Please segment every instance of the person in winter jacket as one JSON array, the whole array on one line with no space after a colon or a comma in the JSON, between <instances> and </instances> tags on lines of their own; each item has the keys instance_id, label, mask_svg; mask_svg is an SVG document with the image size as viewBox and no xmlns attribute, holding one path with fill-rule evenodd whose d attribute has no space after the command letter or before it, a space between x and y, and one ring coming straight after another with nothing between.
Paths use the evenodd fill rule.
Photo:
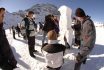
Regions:
<instances>
[{"instance_id":1,"label":"person in winter jacket","mask_svg":"<svg viewBox=\"0 0 104 70\"><path fill-rule=\"evenodd\" d=\"M19 24L18 23L16 28L18 33L18 37L20 37L20 33L21 33Z\"/></svg>"},{"instance_id":2,"label":"person in winter jacket","mask_svg":"<svg viewBox=\"0 0 104 70\"><path fill-rule=\"evenodd\" d=\"M80 42L81 44L80 40L81 30L81 22L79 21L74 17L72 21L74 22L74 26L73 24L72 29L74 30L75 34L75 42L74 46L79 46L78 49L80 48Z\"/></svg>"},{"instance_id":3,"label":"person in winter jacket","mask_svg":"<svg viewBox=\"0 0 104 70\"><path fill-rule=\"evenodd\" d=\"M33 18L34 12L33 11L29 11L27 17L24 18L21 24L21 31L25 39L26 36L28 40L29 53L31 57L35 58L36 56L35 57L34 52L37 52L37 49L36 51L34 45L35 47L35 30L34 26L35 22L34 23Z\"/></svg>"},{"instance_id":4,"label":"person in winter jacket","mask_svg":"<svg viewBox=\"0 0 104 70\"><path fill-rule=\"evenodd\" d=\"M42 32L43 25L40 21L39 24L39 32L42 36L43 30Z\"/></svg>"},{"instance_id":5,"label":"person in winter jacket","mask_svg":"<svg viewBox=\"0 0 104 70\"><path fill-rule=\"evenodd\" d=\"M96 33L95 26L93 22L90 18L90 17L86 15L83 9L79 8L77 8L75 12L75 14L80 21L82 22L81 33L82 45L82 49L81 50L75 58L75 63L76 61L75 65L74 70L80 70L81 64L84 63L85 64L87 57L88 54L93 50L95 43L96 37Z\"/></svg>"},{"instance_id":6,"label":"person in winter jacket","mask_svg":"<svg viewBox=\"0 0 104 70\"><path fill-rule=\"evenodd\" d=\"M61 45L63 44L58 44L59 41L57 39L57 35L55 31L56 30L50 30L47 35L48 41L48 43L43 44L41 49L44 57L45 57L45 59L47 66L48 70L60 70L61 67L63 63L63 58L66 47L67 46Z\"/></svg>"},{"instance_id":7,"label":"person in winter jacket","mask_svg":"<svg viewBox=\"0 0 104 70\"><path fill-rule=\"evenodd\" d=\"M12 26L13 38L16 39L15 37L15 33L16 29L14 25L12 25Z\"/></svg>"},{"instance_id":8,"label":"person in winter jacket","mask_svg":"<svg viewBox=\"0 0 104 70\"><path fill-rule=\"evenodd\" d=\"M6 37L5 31L3 27L3 20L5 13L5 8L0 8L0 68L3 70L19 70L21 69L17 68L16 64L17 66L17 62L10 47L9 43Z\"/></svg>"},{"instance_id":9,"label":"person in winter jacket","mask_svg":"<svg viewBox=\"0 0 104 70\"><path fill-rule=\"evenodd\" d=\"M48 15L46 16L45 17L45 21L44 25L42 29L43 30L43 34L42 45L43 45L47 34L49 31L54 29L55 24L52 18L52 15Z\"/></svg>"},{"instance_id":10,"label":"person in winter jacket","mask_svg":"<svg viewBox=\"0 0 104 70\"><path fill-rule=\"evenodd\" d=\"M59 22L57 18L57 16L54 16L55 27L54 28L57 34L58 37L59 31Z\"/></svg>"}]
</instances>

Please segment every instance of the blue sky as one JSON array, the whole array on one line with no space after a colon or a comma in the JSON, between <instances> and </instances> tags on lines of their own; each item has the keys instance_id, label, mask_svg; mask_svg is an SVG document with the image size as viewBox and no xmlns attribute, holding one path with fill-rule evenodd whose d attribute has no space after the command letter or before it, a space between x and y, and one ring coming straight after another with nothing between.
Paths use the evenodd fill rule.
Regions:
<instances>
[{"instance_id":1,"label":"blue sky","mask_svg":"<svg viewBox=\"0 0 104 70\"><path fill-rule=\"evenodd\" d=\"M4 7L8 10L6 11L13 12L20 10L24 10L29 8L36 4L39 4L44 3L44 4L48 3L56 5L58 8L63 5L65 5L71 8L73 12L74 13L76 9L76 8L80 7L80 8L84 9L87 15L92 16L90 17L94 20L93 21L103 22L104 24L104 0L0 0L0 7Z\"/></svg>"}]
</instances>

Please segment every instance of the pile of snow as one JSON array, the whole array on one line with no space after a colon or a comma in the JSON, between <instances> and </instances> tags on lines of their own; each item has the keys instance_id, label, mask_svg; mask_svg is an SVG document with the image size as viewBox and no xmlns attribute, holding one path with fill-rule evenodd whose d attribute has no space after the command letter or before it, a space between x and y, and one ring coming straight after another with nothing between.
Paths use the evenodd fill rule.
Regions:
<instances>
[{"instance_id":1,"label":"pile of snow","mask_svg":"<svg viewBox=\"0 0 104 70\"><path fill-rule=\"evenodd\" d=\"M103 27L104 24L103 24L99 22L94 22L95 26L98 27Z\"/></svg>"},{"instance_id":2,"label":"pile of snow","mask_svg":"<svg viewBox=\"0 0 104 70\"><path fill-rule=\"evenodd\" d=\"M72 35L73 31L71 27L72 21L71 16L72 12L71 8L70 8L66 6L61 6L59 9L61 16L60 14L60 19L59 23L60 33L59 31L60 35L59 40L61 40L63 44L63 41L62 40L64 39L64 35L67 39L67 43L68 41L69 45L72 45Z\"/></svg>"}]
</instances>

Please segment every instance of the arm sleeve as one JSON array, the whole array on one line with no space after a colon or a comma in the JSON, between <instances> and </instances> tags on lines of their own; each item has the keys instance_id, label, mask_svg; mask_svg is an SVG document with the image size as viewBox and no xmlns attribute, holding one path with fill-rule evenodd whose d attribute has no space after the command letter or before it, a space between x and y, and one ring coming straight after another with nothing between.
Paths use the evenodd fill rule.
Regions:
<instances>
[{"instance_id":1,"label":"arm sleeve","mask_svg":"<svg viewBox=\"0 0 104 70\"><path fill-rule=\"evenodd\" d=\"M89 53L90 49L89 48L93 47L91 46L92 38L92 32L93 34L92 30L93 32L91 23L84 23L82 34L83 39L82 37L83 40L82 45L81 55L84 56L85 56Z\"/></svg>"},{"instance_id":2,"label":"arm sleeve","mask_svg":"<svg viewBox=\"0 0 104 70\"><path fill-rule=\"evenodd\" d=\"M21 23L21 32L22 34L26 34L26 29L25 22L24 19Z\"/></svg>"}]
</instances>

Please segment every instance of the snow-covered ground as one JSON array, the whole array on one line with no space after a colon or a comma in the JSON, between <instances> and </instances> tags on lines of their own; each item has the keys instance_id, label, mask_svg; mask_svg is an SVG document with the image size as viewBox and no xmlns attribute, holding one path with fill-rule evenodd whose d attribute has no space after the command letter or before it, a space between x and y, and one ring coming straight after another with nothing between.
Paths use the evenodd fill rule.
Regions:
<instances>
[{"instance_id":1,"label":"snow-covered ground","mask_svg":"<svg viewBox=\"0 0 104 70\"><path fill-rule=\"evenodd\" d=\"M12 34L9 33L9 30L6 30L7 37L9 41L11 47L14 53L16 60L17 58L18 64L18 65L21 69L22 70L46 70L45 65L46 67L44 57L42 56L41 51L41 47L42 35L37 34L36 39L36 44L35 46L37 51L38 49L38 52L34 53L36 56L36 58L35 59L29 56L27 41L24 41L22 37L19 38L16 33L16 38L18 38L14 40L12 37ZM97 33L95 34L97 34L95 47L94 48L90 55L88 56L87 63L84 65L82 65L81 70L104 70L104 36L103 38L104 34L104 28L96 28ZM71 48L70 50L68 49L67 48L66 53L64 57L65 61L65 62L62 67L61 70L73 70L74 68L74 63L75 65L74 59L73 61L75 55L76 55L79 50L75 48Z\"/></svg>"}]
</instances>

